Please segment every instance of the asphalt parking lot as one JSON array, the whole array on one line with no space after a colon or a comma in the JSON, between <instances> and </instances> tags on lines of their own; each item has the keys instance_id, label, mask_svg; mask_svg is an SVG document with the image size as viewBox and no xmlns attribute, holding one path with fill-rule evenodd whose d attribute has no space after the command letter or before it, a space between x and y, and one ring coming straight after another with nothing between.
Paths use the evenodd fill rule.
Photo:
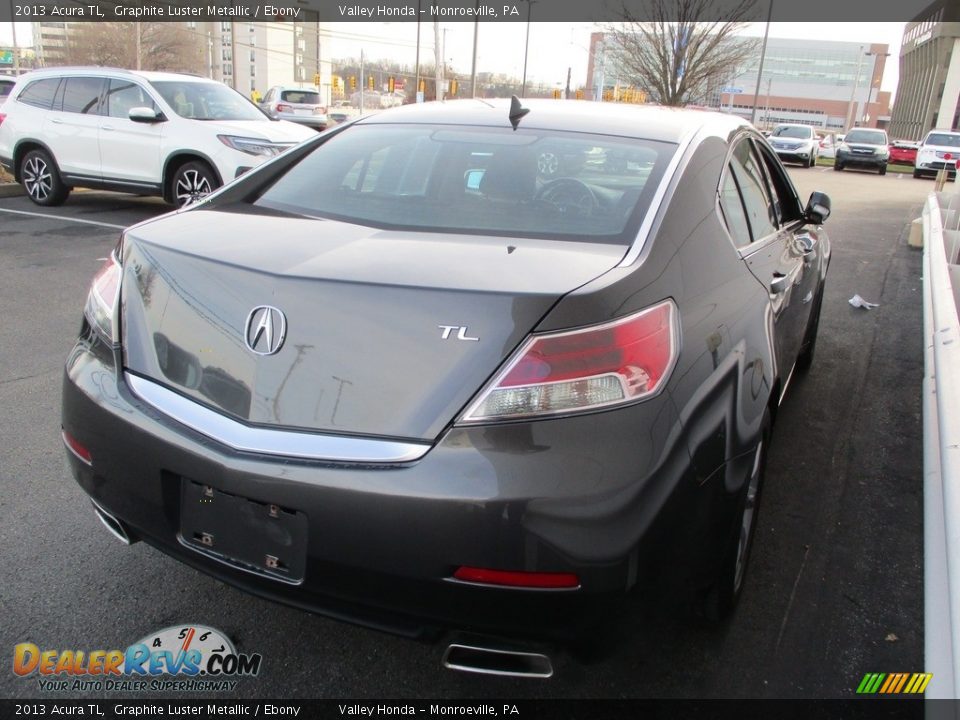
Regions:
<instances>
[{"instance_id":1,"label":"asphalt parking lot","mask_svg":"<svg viewBox=\"0 0 960 720\"><path fill-rule=\"evenodd\" d=\"M74 341L89 280L117 239L119 227L168 210L159 200L93 192L74 193L64 206L47 211L21 197L0 199L0 418L4 441L0 471L0 540L3 562L0 572L0 656L8 655L0 674L0 698L44 697L34 679L17 678L9 669L14 644L30 641L43 648L120 649L153 631L179 623L200 623L224 630L241 651L263 654L261 675L240 681L236 696L284 698L629 697L850 697L865 672L923 671L921 347L921 255L905 245L907 227L934 184L890 173L886 177L818 168L790 170L804 200L814 188L832 196L833 214L828 223L834 249L813 369L793 383L777 419L757 537L743 601L731 623L713 630L638 604L623 619L620 643L609 657L585 665L562 657L553 680L533 681L455 674L440 668L441 648L342 624L245 595L166 557L142 543L127 548L105 533L66 468L58 429L62 362ZM856 293L880 306L872 311L852 308L846 301Z\"/></svg>"}]
</instances>

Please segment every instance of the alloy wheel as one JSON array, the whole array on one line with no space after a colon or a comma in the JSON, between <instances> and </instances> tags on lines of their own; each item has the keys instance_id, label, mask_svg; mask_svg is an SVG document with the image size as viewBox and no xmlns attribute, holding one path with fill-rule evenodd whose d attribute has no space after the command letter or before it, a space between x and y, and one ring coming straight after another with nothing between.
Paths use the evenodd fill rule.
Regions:
<instances>
[{"instance_id":1,"label":"alloy wheel","mask_svg":"<svg viewBox=\"0 0 960 720\"><path fill-rule=\"evenodd\" d=\"M23 169L23 183L30 197L36 201L40 202L48 198L53 188L53 176L50 168L43 158L35 155L27 159Z\"/></svg>"},{"instance_id":2,"label":"alloy wheel","mask_svg":"<svg viewBox=\"0 0 960 720\"><path fill-rule=\"evenodd\" d=\"M210 193L213 189L210 180L200 171L193 169L189 169L178 175L175 187L175 196L177 201L177 205L182 207L193 203Z\"/></svg>"}]
</instances>

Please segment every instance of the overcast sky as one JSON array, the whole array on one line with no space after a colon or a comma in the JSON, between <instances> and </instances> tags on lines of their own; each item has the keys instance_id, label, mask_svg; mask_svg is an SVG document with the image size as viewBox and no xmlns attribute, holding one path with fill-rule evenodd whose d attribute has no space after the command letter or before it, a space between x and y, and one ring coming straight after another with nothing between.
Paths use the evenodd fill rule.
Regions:
<instances>
[{"instance_id":1,"label":"overcast sky","mask_svg":"<svg viewBox=\"0 0 960 720\"><path fill-rule=\"evenodd\" d=\"M530 39L528 57L528 80L551 87L562 87L566 83L567 68L571 70L571 87L585 85L590 33L598 29L591 23L533 23L530 27ZM329 47L322 52L325 57L358 57L361 49L369 59L392 59L414 66L416 51L417 25L409 22L389 23L330 23ZM899 49L904 23L771 23L770 37L850 41L889 44L891 55L887 62L881 89L894 91L897 82ZM527 26L524 22L480 23L478 42L478 70L522 77ZM469 73L471 68L474 24L469 22L441 24L441 48L447 43L440 59L451 62L456 72ZM433 23L421 23L421 61L433 62L434 36ZM32 41L29 23L16 23L18 44L29 45ZM11 22L0 25L0 46L11 43ZM764 27L762 23L755 23L747 34L762 35Z\"/></svg>"}]
</instances>

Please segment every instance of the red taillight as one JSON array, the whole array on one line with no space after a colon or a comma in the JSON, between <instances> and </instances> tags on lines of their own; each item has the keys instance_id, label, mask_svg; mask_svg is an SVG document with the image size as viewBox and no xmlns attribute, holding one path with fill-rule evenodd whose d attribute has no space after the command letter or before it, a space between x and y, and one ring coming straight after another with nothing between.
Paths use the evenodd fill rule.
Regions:
<instances>
[{"instance_id":1,"label":"red taillight","mask_svg":"<svg viewBox=\"0 0 960 720\"><path fill-rule=\"evenodd\" d=\"M584 329L531 336L464 414L462 422L475 422L583 411L635 401L659 392L673 366L678 348L678 325L674 303L667 300L645 310L609 323Z\"/></svg>"},{"instance_id":2,"label":"red taillight","mask_svg":"<svg viewBox=\"0 0 960 720\"><path fill-rule=\"evenodd\" d=\"M944 153L943 158L947 160L949 160L953 158L952 154L948 152L949 153Z\"/></svg>"},{"instance_id":3,"label":"red taillight","mask_svg":"<svg viewBox=\"0 0 960 720\"><path fill-rule=\"evenodd\" d=\"M292 112L293 110L292 106L282 103L278 103L276 107L277 112Z\"/></svg>"},{"instance_id":4,"label":"red taillight","mask_svg":"<svg viewBox=\"0 0 960 720\"><path fill-rule=\"evenodd\" d=\"M548 589L572 589L581 586L577 574L568 573L532 572L495 570L462 566L455 571L453 577L458 580L484 584L517 587Z\"/></svg>"},{"instance_id":5,"label":"red taillight","mask_svg":"<svg viewBox=\"0 0 960 720\"><path fill-rule=\"evenodd\" d=\"M65 430L62 430L62 438L65 445L70 452L87 465L92 465L92 457L90 451Z\"/></svg>"},{"instance_id":6,"label":"red taillight","mask_svg":"<svg viewBox=\"0 0 960 720\"><path fill-rule=\"evenodd\" d=\"M4 113L0 113L0 124L1 126L6 116L6 114Z\"/></svg>"}]
</instances>

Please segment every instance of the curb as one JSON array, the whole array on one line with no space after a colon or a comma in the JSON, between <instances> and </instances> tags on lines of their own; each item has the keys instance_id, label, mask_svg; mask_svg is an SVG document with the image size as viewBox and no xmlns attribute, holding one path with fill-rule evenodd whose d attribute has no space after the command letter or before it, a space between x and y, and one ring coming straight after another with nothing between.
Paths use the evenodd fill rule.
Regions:
<instances>
[{"instance_id":1,"label":"curb","mask_svg":"<svg viewBox=\"0 0 960 720\"><path fill-rule=\"evenodd\" d=\"M24 194L23 188L20 184L12 183L7 184L0 184L0 198L6 198L19 196Z\"/></svg>"}]
</instances>

